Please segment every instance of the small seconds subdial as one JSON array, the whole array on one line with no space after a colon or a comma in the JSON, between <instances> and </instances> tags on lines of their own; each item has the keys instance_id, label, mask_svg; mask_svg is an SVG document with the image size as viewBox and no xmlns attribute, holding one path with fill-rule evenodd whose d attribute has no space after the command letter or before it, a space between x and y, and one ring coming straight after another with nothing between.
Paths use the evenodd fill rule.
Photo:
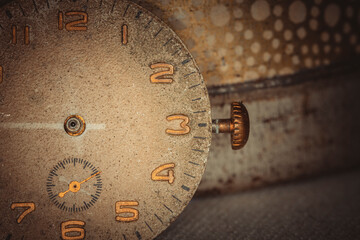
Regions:
<instances>
[{"instance_id":1,"label":"small seconds subdial","mask_svg":"<svg viewBox=\"0 0 360 240\"><path fill-rule=\"evenodd\" d=\"M102 189L101 171L98 169L91 163L86 160L78 158L68 158L58 163L50 172L47 181L47 190L50 200L60 209L69 212L78 212L86 210L93 206L96 203L100 196Z\"/></svg>"}]
</instances>

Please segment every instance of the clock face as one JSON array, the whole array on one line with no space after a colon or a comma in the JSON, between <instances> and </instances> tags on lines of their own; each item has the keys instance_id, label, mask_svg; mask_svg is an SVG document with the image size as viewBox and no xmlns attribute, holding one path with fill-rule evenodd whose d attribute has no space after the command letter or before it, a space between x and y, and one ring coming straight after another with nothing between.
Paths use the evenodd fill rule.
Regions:
<instances>
[{"instance_id":1,"label":"clock face","mask_svg":"<svg viewBox=\"0 0 360 240\"><path fill-rule=\"evenodd\" d=\"M174 221L191 199L200 181L205 168L211 137L210 103L203 79L191 55L173 31L145 10L132 3L124 1L85 1L22 0L11 2L0 9L0 227L0 239L152 239Z\"/></svg>"}]
</instances>

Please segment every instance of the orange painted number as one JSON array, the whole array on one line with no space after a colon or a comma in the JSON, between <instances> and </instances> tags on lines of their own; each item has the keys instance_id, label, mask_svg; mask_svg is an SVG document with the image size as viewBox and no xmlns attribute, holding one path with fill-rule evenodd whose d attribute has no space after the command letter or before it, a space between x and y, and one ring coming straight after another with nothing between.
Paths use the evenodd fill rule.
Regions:
<instances>
[{"instance_id":1,"label":"orange painted number","mask_svg":"<svg viewBox=\"0 0 360 240\"><path fill-rule=\"evenodd\" d=\"M183 115L171 115L166 118L168 122L169 121L182 120L182 121L180 124L180 129L175 130L171 129L166 129L166 133L172 135L184 135L189 133L191 129L190 128L188 125L190 121L188 116Z\"/></svg>"},{"instance_id":2,"label":"orange painted number","mask_svg":"<svg viewBox=\"0 0 360 240\"><path fill-rule=\"evenodd\" d=\"M73 220L69 220L71 221L62 222L61 225L61 238L64 240L78 240L85 239L85 229L84 231L85 222L81 221Z\"/></svg>"},{"instance_id":3,"label":"orange painted number","mask_svg":"<svg viewBox=\"0 0 360 240\"><path fill-rule=\"evenodd\" d=\"M123 216L116 216L116 221L121 222L130 222L137 221L139 218L139 211L136 209L131 207L136 206L137 206L140 204L136 201L117 201L115 205L115 210L116 214L120 214Z\"/></svg>"},{"instance_id":4,"label":"orange painted number","mask_svg":"<svg viewBox=\"0 0 360 240\"><path fill-rule=\"evenodd\" d=\"M35 211L35 204L33 203L12 203L11 208L13 211L16 208L28 208L18 217L17 222L19 225L25 217L25 216L34 211Z\"/></svg>"},{"instance_id":5,"label":"orange painted number","mask_svg":"<svg viewBox=\"0 0 360 240\"><path fill-rule=\"evenodd\" d=\"M173 163L169 163L171 164L167 164L160 166L153 171L151 175L152 180L155 181L166 181L170 183L168 184L172 184L173 183L175 179L174 172L175 164ZM158 175L162 172L165 171L168 170L167 173L167 175Z\"/></svg>"},{"instance_id":6,"label":"orange painted number","mask_svg":"<svg viewBox=\"0 0 360 240\"><path fill-rule=\"evenodd\" d=\"M157 71L150 76L150 79L151 83L172 83L173 81L174 68L171 64L163 63L156 63L158 64L153 64L149 67L152 69Z\"/></svg>"},{"instance_id":7,"label":"orange painted number","mask_svg":"<svg viewBox=\"0 0 360 240\"><path fill-rule=\"evenodd\" d=\"M3 68L4 67L0 66L0 85L3 81Z\"/></svg>"},{"instance_id":8,"label":"orange painted number","mask_svg":"<svg viewBox=\"0 0 360 240\"><path fill-rule=\"evenodd\" d=\"M63 12L59 12L58 17L58 26L59 30L63 30L64 26L64 22L65 24L65 29L68 31L87 31L88 15L86 12L74 11L70 11L65 13L65 16L69 17L78 16L79 18L75 20L68 22L65 23L64 16Z\"/></svg>"}]
</instances>

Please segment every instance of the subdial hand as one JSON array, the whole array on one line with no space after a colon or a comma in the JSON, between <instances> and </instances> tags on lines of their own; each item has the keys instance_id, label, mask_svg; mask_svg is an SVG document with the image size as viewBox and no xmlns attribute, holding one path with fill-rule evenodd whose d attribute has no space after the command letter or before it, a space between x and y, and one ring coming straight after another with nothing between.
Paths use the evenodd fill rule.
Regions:
<instances>
[{"instance_id":1,"label":"subdial hand","mask_svg":"<svg viewBox=\"0 0 360 240\"><path fill-rule=\"evenodd\" d=\"M72 192L76 193L77 192L81 189L81 184L82 184L88 181L101 173L102 172L97 172L86 179L80 182L76 181L72 181L69 185L68 191L67 189L65 192L61 192L57 195L61 198L63 198L67 193L71 191Z\"/></svg>"}]
</instances>

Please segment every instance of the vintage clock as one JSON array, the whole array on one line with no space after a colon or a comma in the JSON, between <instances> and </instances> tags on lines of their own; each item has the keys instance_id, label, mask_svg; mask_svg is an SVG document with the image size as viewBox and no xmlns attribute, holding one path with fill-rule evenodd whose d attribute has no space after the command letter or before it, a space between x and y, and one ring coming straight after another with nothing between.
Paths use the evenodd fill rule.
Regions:
<instances>
[{"instance_id":1,"label":"vintage clock","mask_svg":"<svg viewBox=\"0 0 360 240\"><path fill-rule=\"evenodd\" d=\"M191 55L174 32L151 13L131 2L94 0L90 1L19 0L10 2L2 6L0 12L0 122L0 239L152 239L173 222L189 202L196 190L204 171L208 155L212 132L232 132L233 149L245 145L248 135L248 118L246 110L240 102L232 105L232 118L228 120L211 120L209 99L203 78Z\"/></svg>"}]
</instances>

